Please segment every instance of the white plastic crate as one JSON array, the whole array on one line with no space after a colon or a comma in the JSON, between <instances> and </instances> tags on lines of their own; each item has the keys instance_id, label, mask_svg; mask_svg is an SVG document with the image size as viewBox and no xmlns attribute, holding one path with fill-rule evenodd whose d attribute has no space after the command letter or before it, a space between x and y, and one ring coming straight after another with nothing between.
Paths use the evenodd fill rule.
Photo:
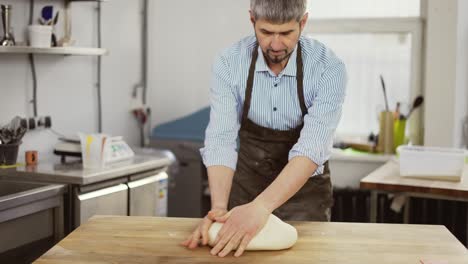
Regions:
<instances>
[{"instance_id":1,"label":"white plastic crate","mask_svg":"<svg viewBox=\"0 0 468 264\"><path fill-rule=\"evenodd\" d=\"M463 170L465 165L465 150L461 149L415 146L401 146L396 150L399 154L400 171L400 175L404 177L415 177L431 179L454 181L460 181L463 174Z\"/></svg>"}]
</instances>

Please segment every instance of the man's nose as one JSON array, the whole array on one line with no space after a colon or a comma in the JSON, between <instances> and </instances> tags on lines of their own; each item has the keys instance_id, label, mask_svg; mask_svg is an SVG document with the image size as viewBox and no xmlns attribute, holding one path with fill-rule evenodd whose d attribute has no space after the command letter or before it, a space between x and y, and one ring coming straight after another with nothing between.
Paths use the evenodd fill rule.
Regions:
<instances>
[{"instance_id":1,"label":"man's nose","mask_svg":"<svg viewBox=\"0 0 468 264\"><path fill-rule=\"evenodd\" d=\"M275 51L279 51L283 49L283 47L280 35L278 34L274 34L271 44L271 48Z\"/></svg>"}]
</instances>

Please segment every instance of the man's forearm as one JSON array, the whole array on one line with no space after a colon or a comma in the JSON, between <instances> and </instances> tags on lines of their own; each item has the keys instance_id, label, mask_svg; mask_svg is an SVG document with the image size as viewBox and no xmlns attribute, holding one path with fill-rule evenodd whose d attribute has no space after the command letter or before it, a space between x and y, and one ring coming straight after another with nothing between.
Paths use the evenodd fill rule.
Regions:
<instances>
[{"instance_id":1,"label":"man's forearm","mask_svg":"<svg viewBox=\"0 0 468 264\"><path fill-rule=\"evenodd\" d=\"M260 203L271 212L272 212L279 207L295 194L306 182L313 173L314 173L318 166L307 157L297 156L290 160L288 163L278 176L262 193L258 195L254 202L258 202Z\"/></svg>"},{"instance_id":2,"label":"man's forearm","mask_svg":"<svg viewBox=\"0 0 468 264\"><path fill-rule=\"evenodd\" d=\"M227 209L229 198L234 172L231 168L223 166L210 166L207 168L208 174L209 183L211 198L212 209L213 208Z\"/></svg>"}]
</instances>

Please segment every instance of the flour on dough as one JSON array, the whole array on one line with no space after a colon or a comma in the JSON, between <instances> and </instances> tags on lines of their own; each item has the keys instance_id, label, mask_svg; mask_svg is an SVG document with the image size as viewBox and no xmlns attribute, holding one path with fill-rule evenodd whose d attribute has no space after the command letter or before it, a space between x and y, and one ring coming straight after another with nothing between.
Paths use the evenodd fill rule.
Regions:
<instances>
[{"instance_id":1,"label":"flour on dough","mask_svg":"<svg viewBox=\"0 0 468 264\"><path fill-rule=\"evenodd\" d=\"M250 242L246 248L246 250L280 250L289 248L293 246L296 242L298 237L296 229L292 226L284 222L273 214L271 214L267 222L263 228ZM214 247L214 242L218 233L223 225L223 223L214 222L211 226L209 230L209 245Z\"/></svg>"}]
</instances>

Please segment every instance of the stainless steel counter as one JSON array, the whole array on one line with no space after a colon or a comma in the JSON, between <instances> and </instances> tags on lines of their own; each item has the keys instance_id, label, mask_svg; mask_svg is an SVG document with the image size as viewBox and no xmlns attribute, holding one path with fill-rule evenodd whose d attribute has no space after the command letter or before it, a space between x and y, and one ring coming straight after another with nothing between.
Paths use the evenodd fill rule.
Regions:
<instances>
[{"instance_id":1,"label":"stainless steel counter","mask_svg":"<svg viewBox=\"0 0 468 264\"><path fill-rule=\"evenodd\" d=\"M65 185L61 184L55 184L35 183L22 181L18 182L1 180L0 183L0 238L0 262L7 263L11 262L3 253L9 250L13 250L17 247L52 237L53 241L57 242L64 237L64 229L63 196L67 189Z\"/></svg>"},{"instance_id":2,"label":"stainless steel counter","mask_svg":"<svg viewBox=\"0 0 468 264\"><path fill-rule=\"evenodd\" d=\"M56 242L86 221L90 217L96 214L107 215L128 215L163 216L167 215L167 187L169 178L167 172L168 168L175 160L173 154L168 151L149 149L135 150L136 156L129 160L110 164L100 169L84 169L80 160L62 164L58 156L40 157L38 165L31 167L24 166L10 169L0 169L0 238L4 235L8 239L0 239L0 263L10 263L9 255L18 254L17 250L22 250L32 243L36 243L41 246Z\"/></svg>"},{"instance_id":3,"label":"stainless steel counter","mask_svg":"<svg viewBox=\"0 0 468 264\"><path fill-rule=\"evenodd\" d=\"M8 169L0 169L0 179L13 180L28 180L38 182L46 182L70 184L82 185L86 185L129 175L146 171L166 168L174 161L171 157L172 153L165 151L153 150L143 154L141 152L129 160L108 165L106 167L98 169L84 169L80 161L77 162L62 164L58 158L39 162L37 166L24 166Z\"/></svg>"}]
</instances>

